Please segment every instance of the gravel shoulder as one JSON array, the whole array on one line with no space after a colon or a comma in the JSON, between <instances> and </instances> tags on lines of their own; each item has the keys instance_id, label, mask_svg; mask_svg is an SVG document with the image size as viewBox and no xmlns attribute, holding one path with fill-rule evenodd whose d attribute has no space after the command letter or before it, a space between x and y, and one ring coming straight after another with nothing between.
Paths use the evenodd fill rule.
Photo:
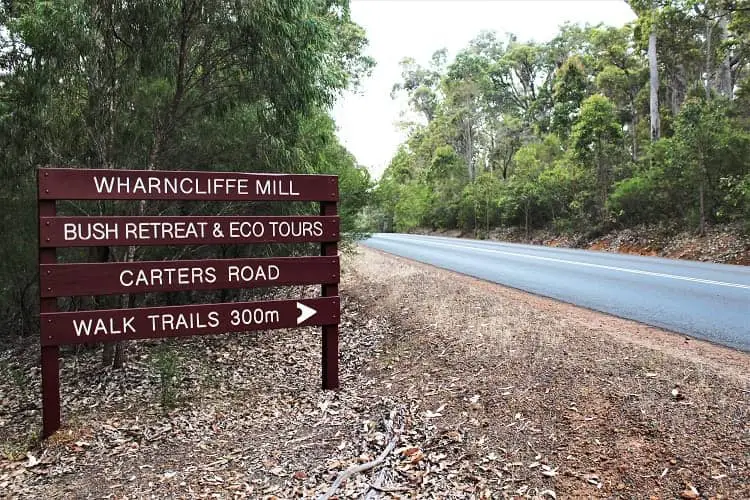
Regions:
<instances>
[{"instance_id":1,"label":"gravel shoulder","mask_svg":"<svg viewBox=\"0 0 750 500\"><path fill-rule=\"evenodd\" d=\"M102 369L96 351L67 352L62 362L64 428L54 438L40 444L34 433L40 427L38 349L33 341L2 346L0 354L0 430L0 496L12 498L317 498L345 471L368 464L390 448L384 459L371 469L351 475L336 491L337 498L750 498L750 356L661 332L641 325L562 304L370 250L345 257L342 282L341 391L320 391L320 334L314 329L132 343L130 368L121 372ZM173 395L172 405L162 405L166 372Z\"/></svg>"}]
</instances>

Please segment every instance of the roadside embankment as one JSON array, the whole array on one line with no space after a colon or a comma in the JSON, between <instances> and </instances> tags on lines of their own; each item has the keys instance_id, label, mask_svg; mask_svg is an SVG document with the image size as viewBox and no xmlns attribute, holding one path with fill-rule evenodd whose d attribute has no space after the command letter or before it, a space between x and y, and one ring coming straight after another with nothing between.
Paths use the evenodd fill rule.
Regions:
<instances>
[{"instance_id":1,"label":"roadside embankment","mask_svg":"<svg viewBox=\"0 0 750 500\"><path fill-rule=\"evenodd\" d=\"M414 230L414 234L474 238L479 235L492 240L560 247L577 248L612 252L741 265L750 265L750 236L743 231L741 224L725 224L709 226L704 236L698 236L694 232L682 230L673 225L662 224L660 225L641 225L637 227L612 231L606 234L593 236L580 233L558 234L548 230L532 230L527 240L524 229L516 227L496 228L490 230L488 235L484 232L476 233L472 232L466 233L458 230L434 231L422 228Z\"/></svg>"}]
</instances>

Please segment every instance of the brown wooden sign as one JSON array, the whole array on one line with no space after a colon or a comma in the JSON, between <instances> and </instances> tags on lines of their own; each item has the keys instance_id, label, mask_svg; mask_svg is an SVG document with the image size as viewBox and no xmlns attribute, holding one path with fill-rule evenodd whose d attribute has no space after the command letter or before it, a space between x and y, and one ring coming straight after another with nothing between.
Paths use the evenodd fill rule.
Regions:
<instances>
[{"instance_id":1,"label":"brown wooden sign","mask_svg":"<svg viewBox=\"0 0 750 500\"><path fill-rule=\"evenodd\" d=\"M291 285L330 284L339 282L339 257L287 257L281 258L215 259L171 261L150 261L127 263L101 263L45 264L40 266L41 297L57 297L198 290L243 289Z\"/></svg>"},{"instance_id":2,"label":"brown wooden sign","mask_svg":"<svg viewBox=\"0 0 750 500\"><path fill-rule=\"evenodd\" d=\"M339 323L339 297L324 298L212 304L73 312L43 313L41 317L41 341L43 346L51 346L97 342L199 335L324 325Z\"/></svg>"},{"instance_id":3,"label":"brown wooden sign","mask_svg":"<svg viewBox=\"0 0 750 500\"><path fill-rule=\"evenodd\" d=\"M270 243L333 242L339 241L339 218L335 216L328 217L312 216L219 216L111 217L40 217L40 246L57 248L72 247L148 245L237 244Z\"/></svg>"},{"instance_id":4,"label":"brown wooden sign","mask_svg":"<svg viewBox=\"0 0 750 500\"><path fill-rule=\"evenodd\" d=\"M338 201L338 180L336 176L259 173L229 173L190 171L155 171L43 168L39 170L39 200L184 200L231 201Z\"/></svg>"},{"instance_id":5,"label":"brown wooden sign","mask_svg":"<svg viewBox=\"0 0 750 500\"><path fill-rule=\"evenodd\" d=\"M39 170L40 317L43 415L43 437L51 435L60 427L59 345L152 338L177 337L310 326L322 326L322 388L338 389L339 259L338 177L325 175L290 175L259 173L101 170L45 168ZM320 215L296 216L147 216L57 217L56 200L95 200L320 201ZM56 248L72 247L170 245L207 245L320 242L320 256L93 263L57 263ZM66 312L58 311L57 297L111 295L178 291L235 289L320 284L322 298Z\"/></svg>"}]
</instances>

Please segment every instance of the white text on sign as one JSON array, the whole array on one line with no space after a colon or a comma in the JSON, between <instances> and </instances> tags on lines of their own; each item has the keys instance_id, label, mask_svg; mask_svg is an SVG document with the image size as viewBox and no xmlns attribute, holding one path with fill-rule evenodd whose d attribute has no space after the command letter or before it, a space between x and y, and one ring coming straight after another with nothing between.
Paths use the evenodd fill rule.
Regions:
<instances>
[{"instance_id":1,"label":"white text on sign","mask_svg":"<svg viewBox=\"0 0 750 500\"><path fill-rule=\"evenodd\" d=\"M161 286L178 285L212 284L217 281L217 269L212 266L202 267L196 266L194 267L168 267L136 270L128 269L122 270L119 275L119 283L125 287L139 286L157 287ZM255 281L277 281L280 275L280 268L276 265L271 264L267 265L229 265L226 269L226 283L249 283Z\"/></svg>"},{"instance_id":2,"label":"white text on sign","mask_svg":"<svg viewBox=\"0 0 750 500\"><path fill-rule=\"evenodd\" d=\"M173 222L169 221L151 222L114 222L84 222L78 223L66 222L63 226L64 241L105 241L123 238L127 241L135 242L159 239L198 239L219 238L239 239L273 237L296 237L322 237L324 224L320 221L265 221L261 222L231 221L217 222L210 224L206 222Z\"/></svg>"},{"instance_id":3,"label":"white text on sign","mask_svg":"<svg viewBox=\"0 0 750 500\"><path fill-rule=\"evenodd\" d=\"M293 180L283 179L268 179L264 180L256 179L255 184L246 178L222 177L201 178L193 177L158 177L150 176L133 178L113 175L115 176L93 176L96 192L100 194L132 194L155 195L231 195L248 196L253 195L272 196L284 196L297 197L300 193L294 189Z\"/></svg>"},{"instance_id":4,"label":"white text on sign","mask_svg":"<svg viewBox=\"0 0 750 500\"><path fill-rule=\"evenodd\" d=\"M222 323L238 328L262 325L270 328L279 323L281 318L279 310L271 309L247 307L230 310L227 317L223 317L218 311L200 312L151 314L146 316L149 332L162 333L167 333L179 331L199 331L205 329L217 329ZM77 337L122 336L134 335L138 333L135 316L119 318L101 318L95 319L73 320L73 328ZM226 330L231 332L231 327Z\"/></svg>"}]
</instances>

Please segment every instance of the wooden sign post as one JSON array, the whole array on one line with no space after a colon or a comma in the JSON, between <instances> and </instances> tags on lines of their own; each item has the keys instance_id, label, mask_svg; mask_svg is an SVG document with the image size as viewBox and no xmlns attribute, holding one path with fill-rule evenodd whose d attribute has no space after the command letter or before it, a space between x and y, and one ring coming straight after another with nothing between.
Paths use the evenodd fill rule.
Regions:
<instances>
[{"instance_id":1,"label":"wooden sign post","mask_svg":"<svg viewBox=\"0 0 750 500\"><path fill-rule=\"evenodd\" d=\"M308 175L161 171L157 172L114 170L43 168L38 170L40 291L43 434L47 438L60 427L59 345L253 331L308 326L322 326L322 388L338 389L339 256L338 178L330 175ZM216 201L320 201L320 216L57 217L55 200L191 200ZM57 263L56 248L105 246L250 244L265 243L306 243L321 243L321 256L301 257L95 263ZM65 312L58 311L57 297L197 290L239 289L310 284L321 284L321 298Z\"/></svg>"}]
</instances>

